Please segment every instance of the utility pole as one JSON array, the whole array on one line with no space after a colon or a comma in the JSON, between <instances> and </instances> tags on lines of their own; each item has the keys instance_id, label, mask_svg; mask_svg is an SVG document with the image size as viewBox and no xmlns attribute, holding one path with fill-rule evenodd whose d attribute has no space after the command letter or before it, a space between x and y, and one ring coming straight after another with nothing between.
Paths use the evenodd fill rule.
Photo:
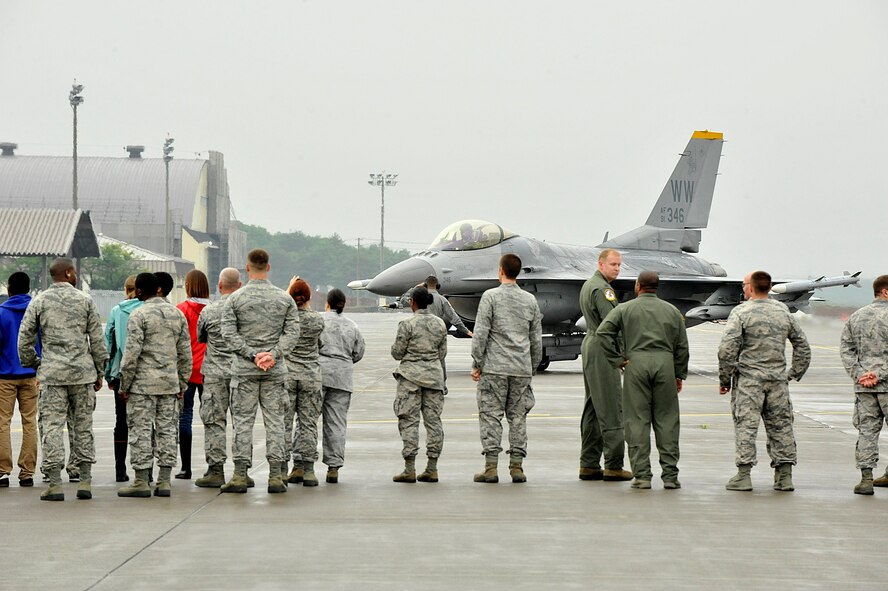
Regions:
<instances>
[{"instance_id":1,"label":"utility pole","mask_svg":"<svg viewBox=\"0 0 888 591\"><path fill-rule=\"evenodd\" d=\"M171 227L169 197L169 166L172 156L174 139L168 134L163 147L163 157L165 168L165 208L164 231L164 247L166 254L174 255L171 240Z\"/></svg>"},{"instance_id":2,"label":"utility pole","mask_svg":"<svg viewBox=\"0 0 888 591\"><path fill-rule=\"evenodd\" d=\"M388 174L384 171L375 174L371 173L367 184L379 186L381 191L381 220L380 243L380 272L384 271L384 210L385 212L384 202L385 186L396 186L398 174Z\"/></svg>"},{"instance_id":3,"label":"utility pole","mask_svg":"<svg viewBox=\"0 0 888 591\"><path fill-rule=\"evenodd\" d=\"M77 147L78 142L77 131L77 107L84 102L84 97L80 95L85 87L81 84L77 84L76 78L69 93L69 102L73 111L73 170L72 203L75 212L78 208L78 170ZM80 258L75 258L75 267L77 286L82 287L81 270L81 263Z\"/></svg>"}]
</instances>

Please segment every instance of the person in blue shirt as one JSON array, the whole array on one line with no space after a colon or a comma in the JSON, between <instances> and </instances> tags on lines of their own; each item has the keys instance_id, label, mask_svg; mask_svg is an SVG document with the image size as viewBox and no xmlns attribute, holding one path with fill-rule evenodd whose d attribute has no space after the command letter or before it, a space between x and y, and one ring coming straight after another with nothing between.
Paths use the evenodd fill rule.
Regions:
<instances>
[{"instance_id":1,"label":"person in blue shirt","mask_svg":"<svg viewBox=\"0 0 888 591\"><path fill-rule=\"evenodd\" d=\"M9 278L7 284L8 300L0 305L0 487L9 487L8 475L13 471L10 429L16 403L18 403L22 427L22 440L18 460L20 486L33 486L33 476L36 469L37 453L37 387L35 370L23 368L19 362L18 347L18 334L24 313L31 301L29 276L22 272L15 272ZM39 356L39 342L36 350Z\"/></svg>"}]
</instances>

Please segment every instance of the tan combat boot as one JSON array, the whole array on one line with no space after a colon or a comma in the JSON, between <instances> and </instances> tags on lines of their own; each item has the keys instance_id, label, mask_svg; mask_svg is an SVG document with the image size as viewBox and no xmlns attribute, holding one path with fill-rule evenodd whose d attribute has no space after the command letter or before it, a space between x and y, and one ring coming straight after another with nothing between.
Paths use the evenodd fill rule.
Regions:
<instances>
[{"instance_id":1,"label":"tan combat boot","mask_svg":"<svg viewBox=\"0 0 888 591\"><path fill-rule=\"evenodd\" d=\"M751 465L749 464L738 465L738 471L728 482L725 487L728 491L749 491L753 490L750 473L751 471Z\"/></svg>"},{"instance_id":2,"label":"tan combat boot","mask_svg":"<svg viewBox=\"0 0 888 591\"><path fill-rule=\"evenodd\" d=\"M888 487L888 470L886 470L886 473L879 477L873 480L873 487Z\"/></svg>"},{"instance_id":3,"label":"tan combat boot","mask_svg":"<svg viewBox=\"0 0 888 591\"><path fill-rule=\"evenodd\" d=\"M236 462L234 472L230 480L220 487L221 492L226 493L237 493L242 494L247 492L248 486L246 472L247 467L245 463Z\"/></svg>"},{"instance_id":4,"label":"tan combat boot","mask_svg":"<svg viewBox=\"0 0 888 591\"><path fill-rule=\"evenodd\" d=\"M199 487L210 488L219 488L225 483L224 468L222 464L209 465L207 473L203 476L195 480L195 485Z\"/></svg>"},{"instance_id":5,"label":"tan combat boot","mask_svg":"<svg viewBox=\"0 0 888 591\"><path fill-rule=\"evenodd\" d=\"M287 492L287 486L284 482L281 471L282 467L280 462L271 461L269 467L269 472L267 492L272 494L285 493Z\"/></svg>"},{"instance_id":6,"label":"tan combat boot","mask_svg":"<svg viewBox=\"0 0 888 591\"><path fill-rule=\"evenodd\" d=\"M81 478L77 490L76 497L79 499L92 499L91 488L91 468L92 464L87 462L82 462L79 469Z\"/></svg>"},{"instance_id":7,"label":"tan combat boot","mask_svg":"<svg viewBox=\"0 0 888 591\"><path fill-rule=\"evenodd\" d=\"M319 482L317 477L314 471L314 462L307 462L303 461L302 464L303 474L303 478L302 482L303 486L308 487L314 487L318 486Z\"/></svg>"},{"instance_id":8,"label":"tan combat boot","mask_svg":"<svg viewBox=\"0 0 888 591\"><path fill-rule=\"evenodd\" d=\"M586 481L599 481L603 480L604 471L599 468L592 468L580 467L579 472L579 479Z\"/></svg>"},{"instance_id":9,"label":"tan combat boot","mask_svg":"<svg viewBox=\"0 0 888 591\"><path fill-rule=\"evenodd\" d=\"M151 489L148 481L150 469L137 469L135 472L135 479L131 485L120 488L117 493L118 497L151 498Z\"/></svg>"},{"instance_id":10,"label":"tan combat boot","mask_svg":"<svg viewBox=\"0 0 888 591\"><path fill-rule=\"evenodd\" d=\"M792 479L792 464L786 463L779 464L775 470L773 489L779 491L794 491L794 487Z\"/></svg>"},{"instance_id":11,"label":"tan combat boot","mask_svg":"<svg viewBox=\"0 0 888 591\"><path fill-rule=\"evenodd\" d=\"M154 496L167 498L171 496L171 484L170 480L172 467L166 466L168 467L161 466L159 469L158 479L153 493Z\"/></svg>"},{"instance_id":12,"label":"tan combat boot","mask_svg":"<svg viewBox=\"0 0 888 591\"><path fill-rule=\"evenodd\" d=\"M421 482L434 483L438 483L437 461L437 457L429 457L428 460L427 466L424 472L417 476L417 481Z\"/></svg>"},{"instance_id":13,"label":"tan combat boot","mask_svg":"<svg viewBox=\"0 0 888 591\"><path fill-rule=\"evenodd\" d=\"M415 469L415 456L405 458L405 467L403 472L393 477L393 482L400 483L414 483L417 481Z\"/></svg>"},{"instance_id":14,"label":"tan combat boot","mask_svg":"<svg viewBox=\"0 0 888 591\"><path fill-rule=\"evenodd\" d=\"M287 480L290 483L298 484L303 482L305 472L303 462L299 461L294 461L292 470L289 472Z\"/></svg>"},{"instance_id":15,"label":"tan combat boot","mask_svg":"<svg viewBox=\"0 0 888 591\"><path fill-rule=\"evenodd\" d=\"M513 483L526 483L526 476L524 472L522 464L523 462L523 458L519 456L512 456L510 459L510 475Z\"/></svg>"},{"instance_id":16,"label":"tan combat boot","mask_svg":"<svg viewBox=\"0 0 888 591\"><path fill-rule=\"evenodd\" d=\"M474 476L474 482L485 483L498 483L497 464L497 456L487 456L484 471Z\"/></svg>"},{"instance_id":17,"label":"tan combat boot","mask_svg":"<svg viewBox=\"0 0 888 591\"><path fill-rule=\"evenodd\" d=\"M330 484L334 484L338 483L339 467L328 467L326 475L326 482Z\"/></svg>"},{"instance_id":18,"label":"tan combat boot","mask_svg":"<svg viewBox=\"0 0 888 591\"><path fill-rule=\"evenodd\" d=\"M861 480L854 488L854 493L862 495L874 495L872 469L862 469L861 472L862 475Z\"/></svg>"},{"instance_id":19,"label":"tan combat boot","mask_svg":"<svg viewBox=\"0 0 888 591\"><path fill-rule=\"evenodd\" d=\"M49 501L64 501L64 493L61 480L61 468L56 468L48 472L48 477L49 487L40 496L40 500Z\"/></svg>"}]
</instances>

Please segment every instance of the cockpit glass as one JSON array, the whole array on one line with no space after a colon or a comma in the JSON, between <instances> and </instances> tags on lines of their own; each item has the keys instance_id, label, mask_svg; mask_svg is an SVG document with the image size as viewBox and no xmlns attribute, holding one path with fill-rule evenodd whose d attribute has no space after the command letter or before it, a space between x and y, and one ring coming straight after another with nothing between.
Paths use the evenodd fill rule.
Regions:
<instances>
[{"instance_id":1,"label":"cockpit glass","mask_svg":"<svg viewBox=\"0 0 888 591\"><path fill-rule=\"evenodd\" d=\"M494 246L515 235L496 224L480 220L463 220L447 227L438 235L429 248L445 251L455 251L476 250Z\"/></svg>"}]
</instances>

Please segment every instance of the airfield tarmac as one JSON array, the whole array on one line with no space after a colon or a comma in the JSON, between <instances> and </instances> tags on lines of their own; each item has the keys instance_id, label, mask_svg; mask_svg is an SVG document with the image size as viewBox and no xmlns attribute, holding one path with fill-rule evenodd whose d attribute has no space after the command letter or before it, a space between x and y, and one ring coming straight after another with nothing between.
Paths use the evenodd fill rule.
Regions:
<instances>
[{"instance_id":1,"label":"airfield tarmac","mask_svg":"<svg viewBox=\"0 0 888 591\"><path fill-rule=\"evenodd\" d=\"M192 481L174 480L172 498L124 499L116 497L112 449L113 403L110 390L100 391L95 417L98 462L94 468L93 501L75 500L76 485L65 483L65 503L39 502L39 473L35 488L19 488L15 470L9 489L0 489L4 559L0 588L131 589L440 588L603 588L696 589L700 588L885 589L888 583L884 546L888 489L877 489L874 498L851 494L859 475L853 463L856 432L851 425L852 393L837 352L841 323L808 316L800 318L813 347L813 365L801 383L792 384L799 454L794 493L773 492L762 431L759 437L759 466L753 470L753 493L725 492L724 483L733 473L733 430L727 397L718 396L716 350L722 327L707 325L690 329L691 373L681 395L681 490L665 491L656 473L652 491L631 490L628 484L578 481L579 418L583 397L581 362L557 362L533 380L537 403L528 421L527 484L511 484L501 458L499 485L473 484L472 475L482 467L473 381L470 377L469 340L449 338L449 393L445 407L445 449L439 464L440 484L394 484L390 478L401 470L400 441L392 409L394 362L388 353L401 314L350 314L365 334L368 354L356 367L356 389L350 413L346 463L337 486L323 483L324 466L317 466L322 483L316 489L291 484L287 494L267 495L262 419L255 430L254 469L256 488L241 496L195 487ZM194 417L194 473L204 472L202 424ZM12 440L16 454L21 432L16 418Z\"/></svg>"}]
</instances>

